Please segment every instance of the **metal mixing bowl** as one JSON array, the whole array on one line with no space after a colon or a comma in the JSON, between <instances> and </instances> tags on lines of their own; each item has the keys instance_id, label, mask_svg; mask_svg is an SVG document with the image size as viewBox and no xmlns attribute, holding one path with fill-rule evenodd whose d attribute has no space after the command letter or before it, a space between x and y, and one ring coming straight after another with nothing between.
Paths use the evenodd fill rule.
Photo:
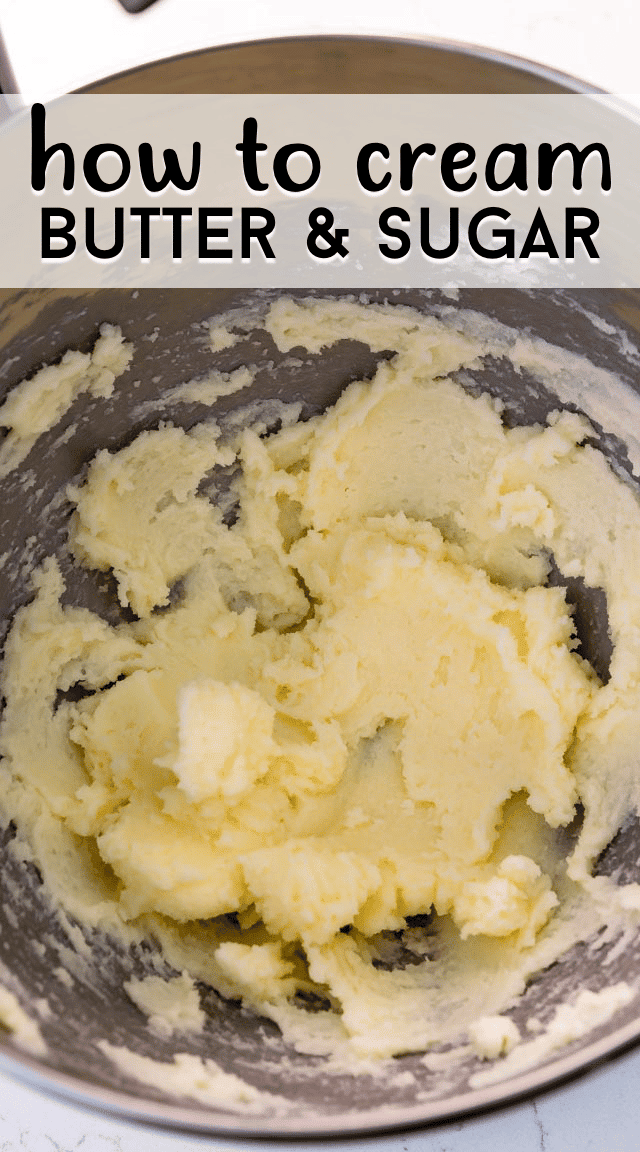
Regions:
<instances>
[{"instance_id":1,"label":"metal mixing bowl","mask_svg":"<svg viewBox=\"0 0 640 1152\"><path fill-rule=\"evenodd\" d=\"M301 1056L287 1047L275 1026L205 990L208 1017L204 1034L180 1041L180 1049L215 1061L259 1088L289 1097L296 1105L286 1120L267 1113L247 1117L145 1087L113 1069L95 1044L103 1038L159 1060L170 1060L175 1045L150 1033L143 1017L123 992L123 978L145 969L145 950L127 956L110 940L94 935L92 968L70 988L52 976L70 942L47 912L36 868L16 861L7 847L14 831L9 826L1 836L3 899L0 911L0 957L9 983L30 1015L45 997L51 1014L38 1022L49 1048L46 1058L29 1057L8 1035L0 1044L0 1069L60 1096L156 1124L241 1135L320 1135L370 1132L448 1118L537 1090L640 1038L640 1013L634 1005L532 1071L484 1089L469 1089L468 1077L480 1064L472 1055L439 1072L429 1071L417 1056L401 1057L395 1066L414 1072L414 1086L372 1077L327 1076L321 1059ZM71 346L89 350L102 321L118 324L137 347L129 379L142 381L134 395L119 391L117 401L80 399L59 427L40 441L24 465L36 474L29 499L11 475L2 486L2 551L11 557L3 569L0 610L4 628L30 593L19 561L28 556L31 567L64 544L70 507L51 505L51 497L80 472L99 447L117 448L154 419L132 425L132 408L211 366L211 353L194 344L193 325L237 306L262 306L270 293L239 290L145 290L134 296L128 291L107 289L90 292L29 291L3 294L0 304L1 392ZM103 91L432 91L551 92L586 89L538 68L462 47L400 42L313 38L214 50L131 73L98 87ZM640 390L625 348L640 341L640 293L634 290L532 291L478 289L461 291L458 303L580 353L619 376L623 386ZM284 364L263 333L216 355L219 367L228 370L245 361L265 363L243 404L258 398L301 399L305 417L333 402L347 382L372 370L377 358L360 344L346 344L296 365L289 356ZM613 940L597 952L579 946L532 983L513 1014L517 1022L535 1016L547 1021L555 1006L583 986L596 989L621 979L640 982L640 934L616 954ZM585 651L605 675L609 641L602 601L576 585L572 590ZM625 880L640 880L638 822L629 821L597 865ZM522 403L521 382L496 370L493 385L509 410ZM392 300L428 310L443 300L438 292L395 291ZM528 421L535 421L556 405L552 397L540 390L524 404ZM75 591L90 606L105 610L103 587L86 580ZM182 406L174 420L188 426L207 414L199 408ZM625 467L623 445L609 439L606 450ZM238 399L220 399L215 415L223 420ZM68 425L76 430L60 440L60 430ZM155 343L141 338L157 329ZM385 299L384 291L374 291L371 300Z\"/></svg>"},{"instance_id":2,"label":"metal mixing bowl","mask_svg":"<svg viewBox=\"0 0 640 1152\"><path fill-rule=\"evenodd\" d=\"M597 91L592 86L552 69L493 50L460 43L420 39L353 36L303 36L214 47L173 59L154 62L89 85L87 91L106 93L470 93L544 94Z\"/></svg>"},{"instance_id":3,"label":"metal mixing bowl","mask_svg":"<svg viewBox=\"0 0 640 1152\"><path fill-rule=\"evenodd\" d=\"M442 1119L541 1087L640 1036L638 1009L633 1004L605 1025L532 1072L482 1090L468 1089L468 1076L480 1066L472 1056L439 1073L428 1071L416 1055L395 1062L414 1073L419 1089L369 1077L326 1076L320 1058L304 1057L288 1049L275 1027L209 991L204 996L209 1018L203 1035L180 1039L179 1049L214 1059L252 1084L295 1100L295 1111L285 1119L266 1114L248 1118L148 1089L114 1071L95 1044L103 1038L159 1060L171 1060L174 1043L156 1038L121 988L132 967L144 972L145 952L128 955L99 935L93 937L93 970L70 988L52 976L70 944L46 910L36 869L18 864L7 849L11 827L2 837L4 892L0 926L0 961L15 978L14 988L28 1012L45 997L52 1014L39 1023L50 1053L40 1061L26 1056L7 1036L1 1046L1 1067L41 1087L127 1115L199 1129L251 1133L339 1133ZM117 401L79 399L60 427L43 438L24 465L37 476L28 500L18 479L9 476L3 485L3 548L15 561L27 556L32 566L64 544L70 509L65 503L51 509L51 497L79 472L99 447L117 448L154 421L153 413L133 424L132 408L211 366L211 353L195 342L193 325L235 307L262 307L271 295L262 291L143 291L136 297L124 290L100 290L92 293L24 292L4 300L0 316L6 388L68 347L91 348L101 321L117 323L137 347L129 379L142 381L139 388L117 392ZM628 291L538 292L462 290L459 304L588 356L596 364L616 372L625 386L640 388L624 350L621 330L637 344L640 339L640 293ZM257 333L217 355L219 366L227 371L246 361L266 364L242 403L273 397L302 400L304 418L333 402L348 381L371 371L377 358L360 344L347 343L299 363L278 355L265 333ZM535 1016L546 1021L556 1005L584 986L594 990L618 980L640 981L640 934L614 959L615 940L596 952L579 946L532 983L514 1014L517 1022ZM576 602L578 625L588 656L605 677L609 646L601 598L575 585L568 592ZM603 856L598 869L626 880L639 879L637 822L630 822ZM5 625L30 594L20 564L5 563L0 612ZM491 385L505 401L505 419L520 410L525 382L503 373L497 364ZM100 611L110 610L104 599L104 584L83 578L70 586L72 597ZM393 294L393 300L427 311L442 301L441 294L415 290ZM527 421L539 420L555 404L552 397L540 390L524 402ZM173 418L187 427L208 414L200 406L181 406ZM232 397L220 399L215 413L222 422L238 401ZM621 443L608 440L606 451L625 466ZM66 424L76 428L61 444L59 434ZM157 330L155 343L141 338ZM383 300L385 292L375 291L370 299Z\"/></svg>"}]
</instances>

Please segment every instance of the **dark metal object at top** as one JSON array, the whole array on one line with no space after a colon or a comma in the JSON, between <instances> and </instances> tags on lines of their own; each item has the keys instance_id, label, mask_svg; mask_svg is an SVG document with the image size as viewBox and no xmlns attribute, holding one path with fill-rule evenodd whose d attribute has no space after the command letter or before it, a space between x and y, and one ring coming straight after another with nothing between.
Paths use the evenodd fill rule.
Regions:
<instances>
[{"instance_id":1,"label":"dark metal object at top","mask_svg":"<svg viewBox=\"0 0 640 1152\"><path fill-rule=\"evenodd\" d=\"M152 5L157 0L119 0L119 3L130 13L134 14L143 10Z\"/></svg>"}]
</instances>

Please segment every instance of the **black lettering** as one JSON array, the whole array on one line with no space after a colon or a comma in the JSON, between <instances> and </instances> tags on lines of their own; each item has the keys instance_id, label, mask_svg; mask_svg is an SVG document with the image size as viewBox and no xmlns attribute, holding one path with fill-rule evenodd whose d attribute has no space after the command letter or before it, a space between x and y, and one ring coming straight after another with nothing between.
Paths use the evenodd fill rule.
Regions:
<instances>
[{"instance_id":1,"label":"black lettering","mask_svg":"<svg viewBox=\"0 0 640 1152\"><path fill-rule=\"evenodd\" d=\"M384 190L392 180L389 172L384 173L380 180L374 181L370 171L370 162L373 155L377 153L387 162L390 156L389 149L385 144L377 142L365 144L361 149L357 158L357 175L360 186L366 191L376 193Z\"/></svg>"},{"instance_id":2,"label":"black lettering","mask_svg":"<svg viewBox=\"0 0 640 1152\"><path fill-rule=\"evenodd\" d=\"M321 169L319 156L313 148L303 143L294 143L281 147L275 154L273 165L273 173L277 184L282 190L293 193L304 192L315 186L320 176ZM293 180L288 171L288 163L291 157L297 154L307 155L312 168L306 180L299 182Z\"/></svg>"},{"instance_id":3,"label":"black lettering","mask_svg":"<svg viewBox=\"0 0 640 1152\"><path fill-rule=\"evenodd\" d=\"M551 190L553 178L553 170L556 162L563 153L570 153L573 164L573 172L572 185L575 190L582 190L582 176L584 165L590 155L596 153L600 156L601 164L601 177L600 186L603 191L611 191L611 171L609 155L606 147L600 143L593 143L580 150L570 141L553 148L548 142L540 144L538 150L538 186L541 191L547 191Z\"/></svg>"},{"instance_id":4,"label":"black lettering","mask_svg":"<svg viewBox=\"0 0 640 1152\"><path fill-rule=\"evenodd\" d=\"M269 210L241 208L241 258L249 261L251 254L251 241L256 239L266 260L271 261L275 260L275 254L267 238L272 234L275 228L275 215ZM262 224L253 224L253 217L261 217Z\"/></svg>"},{"instance_id":5,"label":"black lettering","mask_svg":"<svg viewBox=\"0 0 640 1152\"><path fill-rule=\"evenodd\" d=\"M50 159L56 152L60 152L64 157L64 172L62 186L65 191L70 191L74 188L75 166L73 151L70 145L64 142L45 147L45 135L46 113L43 104L36 103L32 106L31 115L31 186L34 191L43 191L45 186L46 169Z\"/></svg>"},{"instance_id":6,"label":"black lettering","mask_svg":"<svg viewBox=\"0 0 640 1152\"><path fill-rule=\"evenodd\" d=\"M558 253L541 209L538 208L520 253L520 259L526 259L534 253L546 254L552 259L558 259ZM536 240L539 233L541 240Z\"/></svg>"},{"instance_id":7,"label":"black lettering","mask_svg":"<svg viewBox=\"0 0 640 1152\"><path fill-rule=\"evenodd\" d=\"M198 260L212 259L225 260L233 260L233 250L229 248L209 248L208 239L228 239L228 228L209 227L209 219L233 218L233 208L198 208Z\"/></svg>"},{"instance_id":8,"label":"black lettering","mask_svg":"<svg viewBox=\"0 0 640 1152\"><path fill-rule=\"evenodd\" d=\"M405 209L398 207L391 207L382 212L379 219L379 228L383 235L399 241L398 247L392 247L384 242L379 245L379 250L383 256L391 260L401 259L409 253L411 242L409 237L404 230L390 226L390 221L395 218L407 224L410 222L410 215Z\"/></svg>"},{"instance_id":9,"label":"black lettering","mask_svg":"<svg viewBox=\"0 0 640 1152\"><path fill-rule=\"evenodd\" d=\"M117 144L105 143L91 147L86 153L83 164L83 171L86 181L90 188L98 192L109 193L120 189L125 186L129 178L131 170L131 164L126 150ZM119 175L114 181L110 182L103 180L98 173L98 161L103 155L117 155L121 164L121 171Z\"/></svg>"},{"instance_id":10,"label":"black lettering","mask_svg":"<svg viewBox=\"0 0 640 1152\"><path fill-rule=\"evenodd\" d=\"M402 191L410 191L413 187L413 179L415 167L419 158L424 155L432 157L436 154L436 147L431 143L424 143L414 149L407 143L403 143L400 147L400 187Z\"/></svg>"},{"instance_id":11,"label":"black lettering","mask_svg":"<svg viewBox=\"0 0 640 1152\"><path fill-rule=\"evenodd\" d=\"M145 187L150 192L159 192L163 190L170 184L180 191L190 191L196 187L200 172L201 156L201 146L199 142L194 142L192 149L192 157L191 174L188 179L183 175L177 155L174 149L167 149L163 150L164 174L157 180L155 176L153 162L153 149L151 143L145 142L139 145L138 152L141 177Z\"/></svg>"},{"instance_id":12,"label":"black lettering","mask_svg":"<svg viewBox=\"0 0 640 1152\"><path fill-rule=\"evenodd\" d=\"M420 212L420 240L421 248L424 254L434 259L446 259L457 251L459 242L459 208L450 206L449 213L449 241L445 247L437 249L432 246L430 239L430 208L422 208Z\"/></svg>"},{"instance_id":13,"label":"black lettering","mask_svg":"<svg viewBox=\"0 0 640 1152\"><path fill-rule=\"evenodd\" d=\"M590 259L599 259L599 255L591 238L599 230L599 218L596 212L589 209L577 208L567 208L565 212L566 220L566 258L573 259L575 254L575 239L581 240ZM576 222L580 218L585 219L589 222L585 226L578 227Z\"/></svg>"},{"instance_id":14,"label":"black lettering","mask_svg":"<svg viewBox=\"0 0 640 1152\"><path fill-rule=\"evenodd\" d=\"M124 245L124 209L117 206L114 210L114 241L110 248L104 249L97 247L95 233L95 208L86 208L85 225L85 241L87 253L99 260L108 260L120 255Z\"/></svg>"},{"instance_id":15,"label":"black lettering","mask_svg":"<svg viewBox=\"0 0 640 1152\"><path fill-rule=\"evenodd\" d=\"M150 218L153 216L160 217L160 208L144 207L130 208L130 215L132 219L140 218L140 258L147 261L150 257Z\"/></svg>"},{"instance_id":16,"label":"black lettering","mask_svg":"<svg viewBox=\"0 0 640 1152\"><path fill-rule=\"evenodd\" d=\"M235 150L242 154L243 173L248 187L253 191L264 191L268 190L268 184L260 180L257 167L257 153L267 151L267 146L257 141L257 121L253 116L245 119L243 126L243 135L242 142L236 145Z\"/></svg>"},{"instance_id":17,"label":"black lettering","mask_svg":"<svg viewBox=\"0 0 640 1152\"><path fill-rule=\"evenodd\" d=\"M500 192L515 187L524 192L528 191L527 172L527 146L523 143L513 144L505 143L499 145L492 149L487 160L485 178L488 189L494 192ZM512 160L511 170L505 178L501 180L497 179L496 171L499 160L504 156L511 156Z\"/></svg>"},{"instance_id":18,"label":"black lettering","mask_svg":"<svg viewBox=\"0 0 640 1152\"><path fill-rule=\"evenodd\" d=\"M457 142L445 147L441 159L441 175L443 182L448 189L454 192L463 192L468 190L476 183L477 177L475 173L471 173L466 181L458 181L455 175L456 171L469 168L476 158L475 148L463 142Z\"/></svg>"},{"instance_id":19,"label":"black lettering","mask_svg":"<svg viewBox=\"0 0 640 1152\"><path fill-rule=\"evenodd\" d=\"M184 217L191 217L192 211L190 208L182 207L177 208L170 207L161 209L163 217L168 217L172 219L172 259L177 260L182 259L182 221Z\"/></svg>"},{"instance_id":20,"label":"black lettering","mask_svg":"<svg viewBox=\"0 0 640 1152\"><path fill-rule=\"evenodd\" d=\"M475 254L487 259L498 259L504 256L508 259L513 259L515 250L513 229L507 229L493 228L491 237L505 240L502 247L486 248L480 241L478 234L479 227L486 220L492 217L499 218L506 222L510 218L510 214L507 210L499 208L487 208L479 211L470 220L468 233L470 247Z\"/></svg>"},{"instance_id":21,"label":"black lettering","mask_svg":"<svg viewBox=\"0 0 640 1152\"><path fill-rule=\"evenodd\" d=\"M76 247L76 240L72 233L75 226L75 218L73 213L67 209L57 208L43 208L41 215L42 220L41 239L41 255L43 259L63 259L72 255ZM52 246L52 240L64 240L64 246ZM63 222L62 226L54 227L52 221L60 218Z\"/></svg>"}]
</instances>

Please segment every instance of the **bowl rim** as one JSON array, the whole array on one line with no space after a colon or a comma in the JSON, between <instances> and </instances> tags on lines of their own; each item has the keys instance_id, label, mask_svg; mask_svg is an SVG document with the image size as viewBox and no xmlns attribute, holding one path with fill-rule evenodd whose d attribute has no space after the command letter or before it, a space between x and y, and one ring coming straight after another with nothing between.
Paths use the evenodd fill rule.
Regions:
<instances>
[{"instance_id":1,"label":"bowl rim","mask_svg":"<svg viewBox=\"0 0 640 1152\"><path fill-rule=\"evenodd\" d=\"M591 1071L603 1063L616 1060L635 1046L640 1038L640 1018L569 1054L554 1057L544 1063L480 1088L474 1088L445 1099L357 1112L343 1112L324 1117L316 1114L311 1121L303 1116L252 1117L238 1112L217 1112L201 1105L170 1104L138 1097L129 1092L96 1085L89 1087L76 1077L45 1065L25 1051L18 1054L9 1041L0 1040L0 1072L27 1086L60 1101L103 1112L111 1117L174 1132L261 1140L286 1139L350 1138L380 1136L444 1124L512 1105L550 1090Z\"/></svg>"},{"instance_id":2,"label":"bowl rim","mask_svg":"<svg viewBox=\"0 0 640 1152\"><path fill-rule=\"evenodd\" d=\"M77 93L90 93L103 84L116 82L132 75L150 70L161 64L168 65L181 61L191 60L205 55L223 53L230 50L300 43L304 41L311 43L369 43L373 45L398 45L431 48L444 53L457 53L482 61L492 62L563 87L571 94L604 95L605 90L571 74L540 63L530 58L466 41L408 32L389 35L378 33L350 33L332 32L308 34L302 30L285 35L269 37L256 37L245 40L231 41L161 58L157 60L118 71L74 90Z\"/></svg>"}]
</instances>

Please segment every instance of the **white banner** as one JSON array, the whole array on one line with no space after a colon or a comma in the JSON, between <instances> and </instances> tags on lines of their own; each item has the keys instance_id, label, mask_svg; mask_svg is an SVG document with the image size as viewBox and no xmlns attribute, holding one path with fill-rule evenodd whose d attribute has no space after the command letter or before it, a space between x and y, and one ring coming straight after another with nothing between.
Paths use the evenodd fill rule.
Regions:
<instances>
[{"instance_id":1,"label":"white banner","mask_svg":"<svg viewBox=\"0 0 640 1152\"><path fill-rule=\"evenodd\" d=\"M603 96L564 95L199 95L68 96L47 106L37 103L9 119L0 133L2 228L0 287L393 287L412 286L623 287L640 285L640 129L637 112Z\"/></svg>"}]
</instances>

